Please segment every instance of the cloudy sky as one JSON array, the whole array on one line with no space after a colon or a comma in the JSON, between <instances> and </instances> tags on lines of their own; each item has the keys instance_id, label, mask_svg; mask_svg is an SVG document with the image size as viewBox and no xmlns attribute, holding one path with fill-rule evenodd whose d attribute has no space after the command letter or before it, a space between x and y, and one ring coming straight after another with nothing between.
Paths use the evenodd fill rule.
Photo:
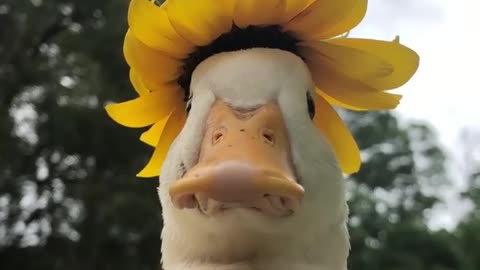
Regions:
<instances>
[{"instance_id":1,"label":"cloudy sky","mask_svg":"<svg viewBox=\"0 0 480 270\"><path fill-rule=\"evenodd\" d=\"M480 5L480 0L369 0L369 9L363 23L351 32L351 37L365 37L392 40L396 35L400 35L400 41L419 53L421 60L418 72L410 82L396 91L405 95L401 104L396 111L405 121L416 120L425 121L431 124L438 134L441 143L450 157L449 171L455 183L456 189L445 192L444 196L448 204L439 211L433 226L451 227L468 207L457 199L458 193L465 185L461 163L462 145L460 138L461 131L466 128L480 130L480 49L480 16L478 12Z\"/></svg>"}]
</instances>

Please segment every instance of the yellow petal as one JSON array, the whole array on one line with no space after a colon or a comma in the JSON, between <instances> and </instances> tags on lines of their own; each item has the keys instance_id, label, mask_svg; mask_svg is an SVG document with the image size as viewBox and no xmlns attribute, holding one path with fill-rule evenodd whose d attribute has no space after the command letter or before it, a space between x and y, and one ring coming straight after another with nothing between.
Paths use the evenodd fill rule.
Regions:
<instances>
[{"instance_id":1,"label":"yellow petal","mask_svg":"<svg viewBox=\"0 0 480 270\"><path fill-rule=\"evenodd\" d=\"M355 111L365 111L369 109L361 108L357 107L346 104L335 99L329 96L319 89L316 89L315 92L322 97L329 103L332 105L343 108Z\"/></svg>"},{"instance_id":2,"label":"yellow petal","mask_svg":"<svg viewBox=\"0 0 480 270\"><path fill-rule=\"evenodd\" d=\"M315 2L294 18L285 26L285 30L292 31L296 33L300 37L305 40L317 40L329 38L342 34L350 30L358 24L363 18L366 12L367 4L367 0L338 0L334 1L330 0L316 0Z\"/></svg>"},{"instance_id":3,"label":"yellow petal","mask_svg":"<svg viewBox=\"0 0 480 270\"><path fill-rule=\"evenodd\" d=\"M185 113L183 107L178 107L168 118L167 122L152 156L149 162L141 172L136 175L139 177L154 177L159 175L163 163L167 154L172 143L180 132L184 125L185 121Z\"/></svg>"},{"instance_id":4,"label":"yellow petal","mask_svg":"<svg viewBox=\"0 0 480 270\"><path fill-rule=\"evenodd\" d=\"M256 0L238 0L234 10L234 23L241 28L245 28L251 25L255 26L262 25L272 25L281 24L287 22L306 8L313 0L264 0L260 1Z\"/></svg>"},{"instance_id":5,"label":"yellow petal","mask_svg":"<svg viewBox=\"0 0 480 270\"><path fill-rule=\"evenodd\" d=\"M153 91L163 88L165 84L175 81L181 73L181 61L167 56L164 54L147 46L134 37L131 31L128 31L125 38L124 49L125 58L130 67L136 71L144 83L145 87Z\"/></svg>"},{"instance_id":6,"label":"yellow petal","mask_svg":"<svg viewBox=\"0 0 480 270\"><path fill-rule=\"evenodd\" d=\"M161 135L166 125L169 118L169 116L167 116L162 119L154 124L148 131L146 131L141 135L140 140L145 143L153 147L157 145Z\"/></svg>"},{"instance_id":7,"label":"yellow petal","mask_svg":"<svg viewBox=\"0 0 480 270\"><path fill-rule=\"evenodd\" d=\"M332 147L341 168L344 173L354 173L359 170L361 163L360 151L353 137L348 128L332 107L328 103L328 102L319 95L316 95L315 103L316 109L316 116L314 120L315 125L319 128Z\"/></svg>"},{"instance_id":8,"label":"yellow petal","mask_svg":"<svg viewBox=\"0 0 480 270\"><path fill-rule=\"evenodd\" d=\"M145 86L141 80L141 79L137 73L132 69L130 69L130 73L129 74L130 80L135 90L139 95L140 96L147 94L150 92Z\"/></svg>"},{"instance_id":9,"label":"yellow petal","mask_svg":"<svg viewBox=\"0 0 480 270\"><path fill-rule=\"evenodd\" d=\"M181 104L181 100L182 93L180 89L173 88L171 89L165 89L162 91L157 91L149 93L132 100L121 103L107 105L106 108L108 115L115 121L122 125L135 128L148 126L160 120L168 115L173 109Z\"/></svg>"},{"instance_id":10,"label":"yellow petal","mask_svg":"<svg viewBox=\"0 0 480 270\"><path fill-rule=\"evenodd\" d=\"M316 86L329 96L349 106L367 110L382 110L395 108L399 103L402 96L388 93L381 92L359 81L351 79L344 75L331 70L323 66L306 61L309 67Z\"/></svg>"},{"instance_id":11,"label":"yellow petal","mask_svg":"<svg viewBox=\"0 0 480 270\"><path fill-rule=\"evenodd\" d=\"M349 77L363 82L369 80L387 76L393 73L393 66L382 58L379 57L374 54L357 49L324 42L310 41L301 43L301 51L304 58L318 65L324 66L337 72L342 73Z\"/></svg>"},{"instance_id":12,"label":"yellow petal","mask_svg":"<svg viewBox=\"0 0 480 270\"><path fill-rule=\"evenodd\" d=\"M236 3L233 16L234 21L237 26L241 28L245 28L251 25L270 25L279 23L282 19L283 13L286 7L286 0L264 0L260 1L256 0L238 0Z\"/></svg>"},{"instance_id":13,"label":"yellow petal","mask_svg":"<svg viewBox=\"0 0 480 270\"><path fill-rule=\"evenodd\" d=\"M232 26L233 0L224 0L220 1L216 0L205 0L201 1L197 0L168 0L165 4L170 21L174 29L185 39L198 46L203 46L207 45L217 38L222 34L230 31Z\"/></svg>"},{"instance_id":14,"label":"yellow petal","mask_svg":"<svg viewBox=\"0 0 480 270\"><path fill-rule=\"evenodd\" d=\"M378 57L389 63L393 67L393 71L390 75L383 77L372 78L366 81L367 84L374 88L383 90L386 89L393 89L401 86L407 82L414 74L418 68L419 64L419 57L417 53L409 48L400 44L397 39L392 42L376 40L364 39L339 38L328 41L329 43L360 50Z\"/></svg>"},{"instance_id":15,"label":"yellow petal","mask_svg":"<svg viewBox=\"0 0 480 270\"><path fill-rule=\"evenodd\" d=\"M152 48L163 52L169 56L181 59L186 57L194 48L193 44L187 41L175 32L169 20L168 16L164 7L160 7L154 4L153 1L141 0L131 0L128 15L128 20L130 29L138 40Z\"/></svg>"},{"instance_id":16,"label":"yellow petal","mask_svg":"<svg viewBox=\"0 0 480 270\"><path fill-rule=\"evenodd\" d=\"M282 23L284 23L289 21L299 14L315 1L316 0L286 0L286 6L283 17Z\"/></svg>"}]
</instances>

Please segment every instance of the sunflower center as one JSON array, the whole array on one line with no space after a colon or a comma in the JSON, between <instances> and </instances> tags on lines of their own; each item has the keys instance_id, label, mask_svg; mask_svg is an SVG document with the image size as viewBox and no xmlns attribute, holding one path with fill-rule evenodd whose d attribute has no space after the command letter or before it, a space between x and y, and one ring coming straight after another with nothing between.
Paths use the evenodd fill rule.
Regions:
<instances>
[{"instance_id":1,"label":"sunflower center","mask_svg":"<svg viewBox=\"0 0 480 270\"><path fill-rule=\"evenodd\" d=\"M264 26L251 26L242 29L233 24L231 31L222 35L208 45L199 47L186 58L183 61L183 71L177 82L181 86L185 93L185 99L187 100L190 94L189 88L193 71L202 61L215 54L223 52L235 51L253 48L271 48L285 50L301 57L298 45L299 40L290 33L282 31L280 25Z\"/></svg>"}]
</instances>

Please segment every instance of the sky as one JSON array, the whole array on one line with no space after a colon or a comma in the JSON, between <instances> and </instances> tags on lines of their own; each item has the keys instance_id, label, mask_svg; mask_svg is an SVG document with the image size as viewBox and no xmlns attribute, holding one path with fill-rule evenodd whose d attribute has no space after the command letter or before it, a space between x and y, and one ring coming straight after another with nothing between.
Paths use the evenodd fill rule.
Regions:
<instances>
[{"instance_id":1,"label":"sky","mask_svg":"<svg viewBox=\"0 0 480 270\"><path fill-rule=\"evenodd\" d=\"M362 37L389 40L393 40L399 34L401 43L415 50L420 56L420 67L414 77L405 85L395 91L404 95L401 103L395 112L404 122L413 121L421 121L429 123L437 133L439 141L449 158L448 171L455 188L441 191L447 205L437 208L436 215L431 224L433 228L452 228L469 209L469 204L458 197L459 192L466 187L465 170L462 161L464 146L460 135L463 129L480 130L480 67L480 37L478 28L480 24L480 0L369 0L369 6L365 20L350 33L350 37ZM469 148L476 148L476 157L480 159L480 137L475 137L477 144Z\"/></svg>"}]
</instances>

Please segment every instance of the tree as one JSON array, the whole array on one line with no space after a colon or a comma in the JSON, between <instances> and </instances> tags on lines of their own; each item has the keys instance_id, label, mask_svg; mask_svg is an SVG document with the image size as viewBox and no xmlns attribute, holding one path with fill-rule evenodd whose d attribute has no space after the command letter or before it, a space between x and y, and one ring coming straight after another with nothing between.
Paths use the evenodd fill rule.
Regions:
<instances>
[{"instance_id":1,"label":"tree","mask_svg":"<svg viewBox=\"0 0 480 270\"><path fill-rule=\"evenodd\" d=\"M146 161L151 150L136 141L139 131L126 131L112 122L106 115L103 106L112 99L119 100L131 98L132 92L128 80L127 69L122 56L121 44L126 28L126 1L9 1L1 5L1 58L0 82L1 119L0 216L1 252L2 269L153 269L158 268L160 217L154 181L142 181L135 179L134 174Z\"/></svg>"},{"instance_id":2,"label":"tree","mask_svg":"<svg viewBox=\"0 0 480 270\"><path fill-rule=\"evenodd\" d=\"M411 124L405 128L400 128L397 119L388 113L370 113L353 114L350 125L362 151L366 162L360 172L352 176L350 201L351 213L350 225L351 229L352 254L350 258L350 269L427 269L431 270L460 269L461 263L458 256L458 250L452 242L452 237L445 231L433 232L426 226L429 210L440 200L426 192L436 186L449 184L445 177L444 162L445 158L442 151L438 148L434 133L424 124Z\"/></svg>"},{"instance_id":3,"label":"tree","mask_svg":"<svg viewBox=\"0 0 480 270\"><path fill-rule=\"evenodd\" d=\"M480 265L480 252L478 248L478 243L480 243L480 236L478 233L480 229L480 156L480 130L477 130L473 129L465 129L461 137L463 145L463 170L466 176L468 183L468 188L462 195L473 204L473 209L458 226L455 234L461 246L464 262L464 270L471 270L478 269Z\"/></svg>"}]
</instances>

